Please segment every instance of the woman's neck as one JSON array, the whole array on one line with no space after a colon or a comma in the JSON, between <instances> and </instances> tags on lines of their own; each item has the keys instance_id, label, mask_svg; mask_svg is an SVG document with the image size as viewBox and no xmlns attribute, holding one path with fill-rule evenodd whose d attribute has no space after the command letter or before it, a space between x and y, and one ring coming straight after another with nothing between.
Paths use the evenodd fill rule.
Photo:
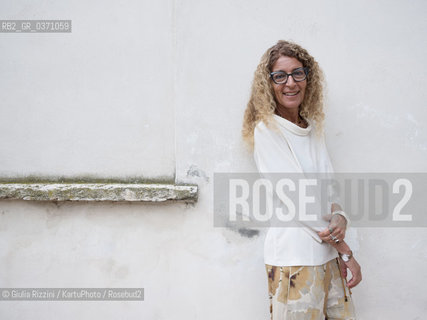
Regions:
<instances>
[{"instance_id":1,"label":"woman's neck","mask_svg":"<svg viewBox=\"0 0 427 320\"><path fill-rule=\"evenodd\" d=\"M301 127L306 128L307 124L305 120L299 115L299 109L286 109L284 110L280 108L276 108L275 113L276 114L281 117Z\"/></svg>"}]
</instances>

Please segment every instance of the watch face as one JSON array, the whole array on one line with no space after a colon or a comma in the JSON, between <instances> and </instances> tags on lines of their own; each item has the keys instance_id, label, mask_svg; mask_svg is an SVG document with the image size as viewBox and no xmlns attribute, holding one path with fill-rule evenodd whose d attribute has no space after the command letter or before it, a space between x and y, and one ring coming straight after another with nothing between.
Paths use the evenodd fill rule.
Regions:
<instances>
[{"instance_id":1,"label":"watch face","mask_svg":"<svg viewBox=\"0 0 427 320\"><path fill-rule=\"evenodd\" d=\"M342 260L345 262L347 262L351 259L353 254L352 253L350 250L350 254L342 254L340 255Z\"/></svg>"}]
</instances>

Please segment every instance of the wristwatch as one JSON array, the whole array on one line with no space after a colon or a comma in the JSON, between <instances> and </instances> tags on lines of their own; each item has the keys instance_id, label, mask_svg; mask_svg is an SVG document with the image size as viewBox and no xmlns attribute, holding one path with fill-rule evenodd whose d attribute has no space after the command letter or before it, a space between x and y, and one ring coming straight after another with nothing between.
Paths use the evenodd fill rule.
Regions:
<instances>
[{"instance_id":1,"label":"wristwatch","mask_svg":"<svg viewBox=\"0 0 427 320\"><path fill-rule=\"evenodd\" d=\"M339 253L339 255L344 262L348 262L353 256L353 254L351 250L350 249L350 254L343 254Z\"/></svg>"}]
</instances>

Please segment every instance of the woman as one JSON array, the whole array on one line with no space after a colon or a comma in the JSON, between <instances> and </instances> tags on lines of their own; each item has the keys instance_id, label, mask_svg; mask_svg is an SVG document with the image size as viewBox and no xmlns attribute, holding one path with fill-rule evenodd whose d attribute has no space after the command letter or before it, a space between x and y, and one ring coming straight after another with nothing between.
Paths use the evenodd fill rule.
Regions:
<instances>
[{"instance_id":1,"label":"woman","mask_svg":"<svg viewBox=\"0 0 427 320\"><path fill-rule=\"evenodd\" d=\"M317 172L333 172L324 140L323 129L323 76L318 64L307 51L295 43L280 40L276 45L268 49L262 58L255 72L250 99L244 116L243 137L253 149L258 171L265 177L274 172L302 173ZM264 256L268 278L271 320L296 319L355 319L354 309L350 289L361 281L361 270L349 247L344 240L348 219L338 203L331 203L329 219L321 229L301 224L297 227L269 228L265 239ZM352 279L345 284L348 269L352 272Z\"/></svg>"}]
</instances>

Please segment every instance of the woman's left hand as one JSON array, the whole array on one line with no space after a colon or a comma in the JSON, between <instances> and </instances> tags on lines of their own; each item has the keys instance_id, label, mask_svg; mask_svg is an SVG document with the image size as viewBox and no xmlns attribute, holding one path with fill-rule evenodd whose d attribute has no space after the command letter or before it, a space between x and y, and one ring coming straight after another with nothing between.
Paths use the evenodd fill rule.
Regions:
<instances>
[{"instance_id":1,"label":"woman's left hand","mask_svg":"<svg viewBox=\"0 0 427 320\"><path fill-rule=\"evenodd\" d=\"M327 228L324 230L318 233L319 237L324 241L330 243L338 243L341 241L343 241L345 237L347 221L343 216L339 214L334 214L336 215L333 215ZM338 239L339 242L337 242Z\"/></svg>"}]
</instances>

